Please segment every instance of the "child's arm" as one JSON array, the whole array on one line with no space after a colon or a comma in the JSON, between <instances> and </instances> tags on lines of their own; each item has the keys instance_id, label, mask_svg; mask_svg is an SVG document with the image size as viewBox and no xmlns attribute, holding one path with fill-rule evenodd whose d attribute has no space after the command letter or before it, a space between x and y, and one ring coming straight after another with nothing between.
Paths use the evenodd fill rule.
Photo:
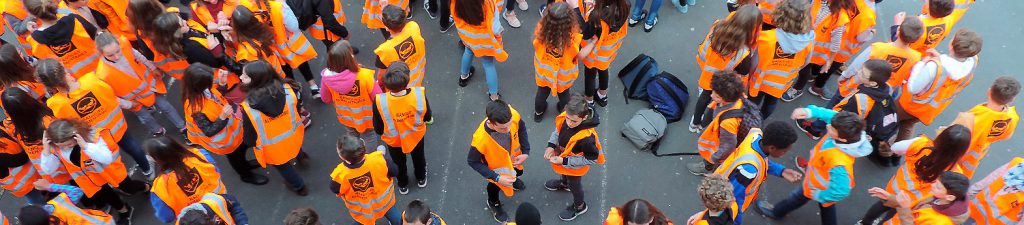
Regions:
<instances>
[{"instance_id":1,"label":"child's arm","mask_svg":"<svg viewBox=\"0 0 1024 225\"><path fill-rule=\"evenodd\" d=\"M914 138L897 142L891 145L890 148L893 153L900 155L906 155L910 147L919 137Z\"/></svg>"},{"instance_id":2,"label":"child's arm","mask_svg":"<svg viewBox=\"0 0 1024 225\"><path fill-rule=\"evenodd\" d=\"M839 81L844 81L851 78L856 75L858 71L862 70L863 63L867 61L871 53L872 49L871 45L868 45L863 51L854 58L846 68L846 70L842 71Z\"/></svg>"},{"instance_id":3,"label":"child's arm","mask_svg":"<svg viewBox=\"0 0 1024 225\"><path fill-rule=\"evenodd\" d=\"M154 193L150 192L150 203L154 210L155 215L158 220L164 223L168 223L172 222L176 219L176 215L174 211L161 199Z\"/></svg>"},{"instance_id":4,"label":"child's arm","mask_svg":"<svg viewBox=\"0 0 1024 225\"><path fill-rule=\"evenodd\" d=\"M846 170L844 166L836 166L829 170L830 178L828 186L825 190L816 191L813 195L813 199L822 203L837 202L849 196L852 184L850 174Z\"/></svg>"},{"instance_id":5,"label":"child's arm","mask_svg":"<svg viewBox=\"0 0 1024 225\"><path fill-rule=\"evenodd\" d=\"M923 59L912 67L911 73L906 84L907 91L911 94L918 94L926 90L933 81L935 77L935 73L937 70L938 66L936 63Z\"/></svg>"},{"instance_id":6,"label":"child's arm","mask_svg":"<svg viewBox=\"0 0 1024 225\"><path fill-rule=\"evenodd\" d=\"M47 191L52 192L58 192L66 194L73 204L78 204L81 199L84 195L84 193L79 187L67 185L55 184L49 184L47 190Z\"/></svg>"},{"instance_id":7,"label":"child's arm","mask_svg":"<svg viewBox=\"0 0 1024 225\"><path fill-rule=\"evenodd\" d=\"M815 119L823 121L830 125L831 120L838 112L828 108L821 107L814 105L809 105L805 108L803 108L807 114L807 119Z\"/></svg>"},{"instance_id":8,"label":"child's arm","mask_svg":"<svg viewBox=\"0 0 1024 225\"><path fill-rule=\"evenodd\" d=\"M718 136L719 138L719 143L715 153L711 156L712 163L719 163L734 152L738 144L738 135L733 131L738 131L741 122L739 118L730 118L721 122Z\"/></svg>"}]
</instances>

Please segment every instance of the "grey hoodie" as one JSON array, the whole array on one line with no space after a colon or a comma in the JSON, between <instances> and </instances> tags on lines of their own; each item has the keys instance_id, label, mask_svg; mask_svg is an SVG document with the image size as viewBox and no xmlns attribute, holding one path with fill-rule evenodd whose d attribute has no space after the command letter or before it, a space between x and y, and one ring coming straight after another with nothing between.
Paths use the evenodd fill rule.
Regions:
<instances>
[{"instance_id":1,"label":"grey hoodie","mask_svg":"<svg viewBox=\"0 0 1024 225\"><path fill-rule=\"evenodd\" d=\"M836 142L835 144L838 149L847 154L851 156L856 158L863 157L869 155L873 151L873 147L870 143L870 137L866 133L862 131L860 141L853 143L843 144Z\"/></svg>"},{"instance_id":2,"label":"grey hoodie","mask_svg":"<svg viewBox=\"0 0 1024 225\"><path fill-rule=\"evenodd\" d=\"M780 29L776 29L776 37L778 41L779 45L783 52L788 53L796 53L805 48L809 48L811 44L815 37L815 34L812 32L801 34L796 34L788 33Z\"/></svg>"}]
</instances>

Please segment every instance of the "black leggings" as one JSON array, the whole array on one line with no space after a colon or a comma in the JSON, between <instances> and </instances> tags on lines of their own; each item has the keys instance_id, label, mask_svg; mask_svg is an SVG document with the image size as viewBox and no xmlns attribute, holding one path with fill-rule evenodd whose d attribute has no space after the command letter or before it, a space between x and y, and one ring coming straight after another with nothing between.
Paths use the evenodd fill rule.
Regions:
<instances>
[{"instance_id":1,"label":"black leggings","mask_svg":"<svg viewBox=\"0 0 1024 225\"><path fill-rule=\"evenodd\" d=\"M545 113L548 105L546 101L547 97L551 95L552 88L546 87L538 87L535 98L535 113ZM557 107L557 111L561 112L563 108L568 102L570 95L570 91L567 90L557 94L558 99Z\"/></svg>"},{"instance_id":2,"label":"black leggings","mask_svg":"<svg viewBox=\"0 0 1024 225\"><path fill-rule=\"evenodd\" d=\"M489 204L492 203L500 203L499 194L501 191L500 187L494 183L490 182L487 182L486 190L488 197ZM522 175L524 171L523 170L515 169L516 172L516 176L518 177ZM518 178L516 182L522 182L518 180Z\"/></svg>"},{"instance_id":3,"label":"black leggings","mask_svg":"<svg viewBox=\"0 0 1024 225\"><path fill-rule=\"evenodd\" d=\"M607 90L608 88L609 77L607 69L603 70L594 68L584 68L585 81L585 93L586 97L595 97L598 90Z\"/></svg>"},{"instance_id":4,"label":"black leggings","mask_svg":"<svg viewBox=\"0 0 1024 225\"><path fill-rule=\"evenodd\" d=\"M583 176L574 176L562 175L562 182L566 184L569 188L571 193L573 196L573 206L579 206L584 204L584 192L581 181Z\"/></svg>"},{"instance_id":5,"label":"black leggings","mask_svg":"<svg viewBox=\"0 0 1024 225\"><path fill-rule=\"evenodd\" d=\"M696 106L693 117L690 124L702 125L702 119L706 110L711 102L711 96L712 90L703 90L697 99Z\"/></svg>"},{"instance_id":6,"label":"black leggings","mask_svg":"<svg viewBox=\"0 0 1024 225\"><path fill-rule=\"evenodd\" d=\"M398 187L408 187L408 183L406 159L406 154L403 152L401 147L386 146L393 161L398 166ZM413 162L414 170L414 175L417 180L426 180L426 163L424 149L424 139L419 142L410 154Z\"/></svg>"},{"instance_id":7,"label":"black leggings","mask_svg":"<svg viewBox=\"0 0 1024 225\"><path fill-rule=\"evenodd\" d=\"M312 81L315 81L313 75L313 74L308 61L299 65L298 69L299 69L306 82ZM291 79L295 80L293 68L286 64L282 64L282 69L285 73L285 77Z\"/></svg>"},{"instance_id":8,"label":"black leggings","mask_svg":"<svg viewBox=\"0 0 1024 225\"><path fill-rule=\"evenodd\" d=\"M227 158L230 165L236 172L240 178L246 179L251 178L254 174L252 171L253 167L249 164L247 158L246 160L246 155L250 146L242 142L234 151L225 155Z\"/></svg>"},{"instance_id":9,"label":"black leggings","mask_svg":"<svg viewBox=\"0 0 1024 225\"><path fill-rule=\"evenodd\" d=\"M105 185L91 197L86 197L82 199L82 205L89 207L101 208L104 206L110 206L115 210L119 210L125 208L127 204L121 197L115 189L109 185ZM126 178L119 183L119 187L117 189L128 194L136 194L150 191L146 189L147 183L140 181ZM78 185L73 183L71 184L76 186Z\"/></svg>"},{"instance_id":10,"label":"black leggings","mask_svg":"<svg viewBox=\"0 0 1024 225\"><path fill-rule=\"evenodd\" d=\"M760 106L760 114L763 120L766 120L774 111L779 99L764 92L759 92L758 96L750 98L750 101Z\"/></svg>"},{"instance_id":11,"label":"black leggings","mask_svg":"<svg viewBox=\"0 0 1024 225\"><path fill-rule=\"evenodd\" d=\"M891 208L884 206L882 201L878 201L870 207L861 220L863 224L871 224L875 220L881 218L883 222L889 220L895 215L896 209Z\"/></svg>"},{"instance_id":12,"label":"black leggings","mask_svg":"<svg viewBox=\"0 0 1024 225\"><path fill-rule=\"evenodd\" d=\"M806 86L808 80L813 78L814 82L813 87L818 88L822 88L828 81L832 74L837 74L842 72L838 69L843 66L843 63L833 62L829 70L825 73L819 73L823 65L809 64L800 70L798 78L793 86L794 89L799 90L803 90Z\"/></svg>"}]
</instances>

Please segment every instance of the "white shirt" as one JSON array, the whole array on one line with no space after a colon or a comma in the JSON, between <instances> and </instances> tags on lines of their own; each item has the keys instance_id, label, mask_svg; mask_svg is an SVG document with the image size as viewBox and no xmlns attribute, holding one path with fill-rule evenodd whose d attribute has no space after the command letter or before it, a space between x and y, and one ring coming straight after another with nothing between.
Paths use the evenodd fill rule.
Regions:
<instances>
[{"instance_id":1,"label":"white shirt","mask_svg":"<svg viewBox=\"0 0 1024 225\"><path fill-rule=\"evenodd\" d=\"M105 167L113 162L114 156L103 139L97 139L95 143L86 143L84 147L81 151L81 154L85 154L94 162L96 166ZM59 174L57 170L63 167L62 159L70 159L70 156L72 148L58 150L61 155L60 159L49 151L43 151L41 155L40 164L43 175L57 175Z\"/></svg>"},{"instance_id":2,"label":"white shirt","mask_svg":"<svg viewBox=\"0 0 1024 225\"><path fill-rule=\"evenodd\" d=\"M912 94L918 94L924 91L929 87L936 77L936 70L938 65L933 62L923 60L914 65L907 83L907 89ZM972 57L968 58L962 62L943 53L938 59L941 64L944 71L949 74L951 79L956 80L962 79L968 75L973 71L976 59L976 57Z\"/></svg>"}]
</instances>

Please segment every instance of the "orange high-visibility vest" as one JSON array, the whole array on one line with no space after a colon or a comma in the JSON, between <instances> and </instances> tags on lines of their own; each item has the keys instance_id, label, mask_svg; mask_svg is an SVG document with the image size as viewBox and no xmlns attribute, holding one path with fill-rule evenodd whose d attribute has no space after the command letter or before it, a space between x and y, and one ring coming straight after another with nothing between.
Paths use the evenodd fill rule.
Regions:
<instances>
[{"instance_id":1,"label":"orange high-visibility vest","mask_svg":"<svg viewBox=\"0 0 1024 225\"><path fill-rule=\"evenodd\" d=\"M900 215L898 213L883 225L917 224L928 225L956 225L950 217L935 210L925 201L929 201L934 198L929 195L927 197L915 202L912 211L913 221L904 221L900 219ZM978 223L981 224L990 224L988 223Z\"/></svg>"},{"instance_id":2,"label":"orange high-visibility vest","mask_svg":"<svg viewBox=\"0 0 1024 225\"><path fill-rule=\"evenodd\" d=\"M501 12L503 1L489 0L484 0L483 9L483 19L481 23L476 25L470 24L466 22L457 15L456 10L457 0L452 0L450 7L459 36L465 46L471 50L476 57L493 56L498 62L503 62L508 58L508 54L503 48L503 42L501 34L495 34L492 29L493 16L497 15L493 12ZM366 0L370 2L376 0Z\"/></svg>"},{"instance_id":3,"label":"orange high-visibility vest","mask_svg":"<svg viewBox=\"0 0 1024 225\"><path fill-rule=\"evenodd\" d=\"M993 181L988 186L982 187L976 195L967 198L971 200L970 207L970 217L979 224L1002 225L1015 225L1022 221L1021 215L1024 205L1020 203L1024 198L1024 192L1016 191L1011 187L1007 186L1007 179L1018 179L1019 174L1013 173L998 174ZM1024 158L1019 157L1015 157L1000 168L1019 171L1024 163Z\"/></svg>"},{"instance_id":4,"label":"orange high-visibility vest","mask_svg":"<svg viewBox=\"0 0 1024 225\"><path fill-rule=\"evenodd\" d=\"M399 61L405 62L410 68L408 87L421 87L423 82L426 63L424 40L420 32L420 28L415 21L408 21L400 33L392 37L384 42L373 51L379 58L384 65L390 66L392 62Z\"/></svg>"},{"instance_id":5,"label":"orange high-visibility vest","mask_svg":"<svg viewBox=\"0 0 1024 225\"><path fill-rule=\"evenodd\" d=\"M81 225L114 225L115 223L113 217L103 211L90 209L83 209L76 206L66 194L62 193L47 203L47 204L52 206L53 210L51 214L51 220L55 219L58 220L56 224Z\"/></svg>"},{"instance_id":6,"label":"orange high-visibility vest","mask_svg":"<svg viewBox=\"0 0 1024 225\"><path fill-rule=\"evenodd\" d=\"M954 0L955 6L953 12L947 17L951 17L954 24L958 22L970 7L976 0ZM928 14L929 10L929 4L923 4L921 14L924 15Z\"/></svg>"},{"instance_id":7,"label":"orange high-visibility vest","mask_svg":"<svg viewBox=\"0 0 1024 225\"><path fill-rule=\"evenodd\" d=\"M698 139L698 151L701 157L708 162L717 163L712 161L712 157L715 152L717 152L720 141L719 137L720 129L726 129L726 131L737 134L741 118L729 118L722 120L721 118L723 114L730 110L741 110L743 106L743 101L738 101L729 105L720 106L716 104L714 108L721 107L725 107L727 108L717 113L714 118L705 130L701 134Z\"/></svg>"},{"instance_id":8,"label":"orange high-visibility vest","mask_svg":"<svg viewBox=\"0 0 1024 225\"><path fill-rule=\"evenodd\" d=\"M906 88L902 89L904 93L899 96L898 101L902 109L911 115L917 117L923 124L928 125L952 102L953 98L971 82L974 75L974 71L977 67L979 58L974 56L975 63L966 76L958 80L953 80L951 75L943 68L941 61L937 59L933 59L929 61L936 63L936 71L934 77L928 89L916 94L911 94Z\"/></svg>"},{"instance_id":9,"label":"orange high-visibility vest","mask_svg":"<svg viewBox=\"0 0 1024 225\"><path fill-rule=\"evenodd\" d=\"M178 80L182 79L183 74L185 69L190 65L184 58L180 59L176 58L171 54L167 54L157 51L154 44L149 38L144 36L140 36L143 41L147 46L148 48L153 49L153 59L152 61L153 65L165 72L168 75ZM198 43L202 44L206 44L205 40Z\"/></svg>"},{"instance_id":10,"label":"orange high-visibility vest","mask_svg":"<svg viewBox=\"0 0 1024 225\"><path fill-rule=\"evenodd\" d=\"M828 59L828 57L831 52L830 48L831 44L831 33L837 28L848 25L851 21L852 17L846 9L840 12L830 12L831 14L824 17L823 21L814 21L814 27L815 37L813 49L811 56L811 64L822 65L827 64L826 60L830 60L834 61L837 59ZM812 19L816 19L822 7L822 1L812 1L811 11Z\"/></svg>"},{"instance_id":11,"label":"orange high-visibility vest","mask_svg":"<svg viewBox=\"0 0 1024 225\"><path fill-rule=\"evenodd\" d=\"M370 69L360 68L357 74L356 81L348 93L332 93L332 99L339 122L343 125L355 129L357 132L362 133L369 129L373 128L373 110L372 106L373 102L373 97L371 93L376 83L374 79L375 71Z\"/></svg>"},{"instance_id":12,"label":"orange high-visibility vest","mask_svg":"<svg viewBox=\"0 0 1024 225\"><path fill-rule=\"evenodd\" d=\"M31 46L31 50L30 54L41 59L54 58L61 62L74 78L79 78L88 73L95 71L99 55L96 49L94 41L88 34L80 20L76 19L72 19L74 23L73 33L69 42L58 46L52 46L40 43L34 40L30 35L27 39Z\"/></svg>"},{"instance_id":13,"label":"orange high-visibility vest","mask_svg":"<svg viewBox=\"0 0 1024 225\"><path fill-rule=\"evenodd\" d=\"M923 36L913 43L910 44L910 47L923 54L929 49L935 48L950 32L955 23L952 17L949 16L940 18L934 18L926 16L921 16L920 19L924 26L925 32Z\"/></svg>"},{"instance_id":14,"label":"orange high-visibility vest","mask_svg":"<svg viewBox=\"0 0 1024 225\"><path fill-rule=\"evenodd\" d=\"M856 109L855 113L862 119L866 119L867 115L877 102L872 98L866 94L858 93L851 96L847 96L834 106L832 109L836 111L844 111L843 109L846 105L851 103L850 100L855 100L856 105Z\"/></svg>"},{"instance_id":15,"label":"orange high-visibility vest","mask_svg":"<svg viewBox=\"0 0 1024 225\"><path fill-rule=\"evenodd\" d=\"M324 40L335 41L340 40L344 37L340 37L329 31L325 29L322 19L330 19L321 17L309 28L309 32L312 37L319 40ZM333 0L333 11L332 9L333 16L337 21L340 24L344 25L347 19L343 10L341 2L338 0ZM328 48L331 46L327 46Z\"/></svg>"},{"instance_id":16,"label":"orange high-visibility vest","mask_svg":"<svg viewBox=\"0 0 1024 225\"><path fill-rule=\"evenodd\" d=\"M811 151L811 153L802 184L803 191L803 195L808 198L813 198L813 192L816 191L826 190L831 180L829 170L840 166L844 168L850 176L850 188L852 189L855 185L854 173L853 168L855 158L834 147L826 149L821 149L826 140L831 140L831 138L822 138ZM834 202L821 203L824 207L828 207L836 203Z\"/></svg>"},{"instance_id":17,"label":"orange high-visibility vest","mask_svg":"<svg viewBox=\"0 0 1024 225\"><path fill-rule=\"evenodd\" d=\"M301 31L297 32L290 31L285 28L283 8L287 6L283 2L266 0L267 5L259 4L260 1L253 2L249 1L242 1L242 4L253 11L257 19L269 25L273 29L276 44L275 51L282 59L286 63L292 68L296 68L300 65L316 57L317 54L312 45ZM269 21L263 16L270 16Z\"/></svg>"},{"instance_id":18,"label":"orange high-visibility vest","mask_svg":"<svg viewBox=\"0 0 1024 225\"><path fill-rule=\"evenodd\" d=\"M18 19L23 21L28 18L29 14L25 8L22 0L0 0L0 17L3 17L3 14L11 15ZM28 33L24 34L17 34L16 36L22 48L28 48L32 45L27 41ZM13 31L15 30L9 22L14 22L12 21L6 21L6 18L1 18L4 22L3 26ZM26 52L30 52L30 49L26 49Z\"/></svg>"},{"instance_id":19,"label":"orange high-visibility vest","mask_svg":"<svg viewBox=\"0 0 1024 225\"><path fill-rule=\"evenodd\" d=\"M762 0L756 4L762 15L762 19L763 23L767 24L772 25L774 24L772 14L777 6L781 4L782 0Z\"/></svg>"},{"instance_id":20,"label":"orange high-visibility vest","mask_svg":"<svg viewBox=\"0 0 1024 225\"><path fill-rule=\"evenodd\" d=\"M550 95L554 96L567 90L571 87L579 75L577 55L580 53L578 47L582 41L582 35L578 33L572 33L571 43L570 41L567 46L547 46L536 38L532 41L535 49L535 56L533 62L536 71L535 80L538 87L547 87L553 90ZM542 26L538 25L534 36L539 36L541 27Z\"/></svg>"},{"instance_id":21,"label":"orange high-visibility vest","mask_svg":"<svg viewBox=\"0 0 1024 225\"><path fill-rule=\"evenodd\" d=\"M285 77L286 75L281 67L285 64L283 59L275 53L276 54L263 55L258 47L246 42L235 42L232 48L227 48L226 53L234 56L236 60L248 62L260 60L268 62L274 69L280 77Z\"/></svg>"},{"instance_id":22,"label":"orange high-visibility vest","mask_svg":"<svg viewBox=\"0 0 1024 225\"><path fill-rule=\"evenodd\" d=\"M383 9L386 5L380 5L380 2L377 0L366 0L363 7L361 21L364 25L365 23L369 29L374 29L385 28L382 17ZM408 0L388 0L387 3L389 5L395 5L401 7L407 14L410 10ZM337 8L338 4L335 4ZM454 7L454 4L451 5Z\"/></svg>"},{"instance_id":23,"label":"orange high-visibility vest","mask_svg":"<svg viewBox=\"0 0 1024 225\"><path fill-rule=\"evenodd\" d=\"M151 191L154 194L176 213L189 205L201 201L206 193L221 194L226 194L226 188L221 180L221 176L214 165L204 159L193 157L188 157L183 160L188 169L187 174L178 174L172 171L169 171L159 176L153 181ZM204 157L197 148L189 148L189 151L199 157Z\"/></svg>"},{"instance_id":24,"label":"orange high-visibility vest","mask_svg":"<svg viewBox=\"0 0 1024 225\"><path fill-rule=\"evenodd\" d=\"M625 39L628 33L627 22L624 20L618 31L611 32L611 26L604 20L600 21L601 27L600 35L593 50L585 55L587 56L582 61L586 68L594 68L602 70L607 70L612 62L618 55L618 51Z\"/></svg>"},{"instance_id":25,"label":"orange high-visibility vest","mask_svg":"<svg viewBox=\"0 0 1024 225\"><path fill-rule=\"evenodd\" d=\"M697 65L701 68L701 72L698 84L700 88L707 90L711 90L711 80L715 72L729 70L733 70L745 58L750 54L750 50L747 46L742 47L736 52L731 55L722 55L716 52L710 47L711 43L711 37L716 25L723 20L716 20L700 45L696 57Z\"/></svg>"},{"instance_id":26,"label":"orange high-visibility vest","mask_svg":"<svg viewBox=\"0 0 1024 225\"><path fill-rule=\"evenodd\" d=\"M198 19L196 22L200 24L204 27L209 23L217 23L218 15L212 14L209 10L205 5L205 2L201 1L193 1L189 6L194 16L193 18L189 18L189 20ZM221 13L230 16L233 12L236 7L240 4L239 1L250 1L248 0L220 0L222 7Z\"/></svg>"},{"instance_id":27,"label":"orange high-visibility vest","mask_svg":"<svg viewBox=\"0 0 1024 225\"><path fill-rule=\"evenodd\" d=\"M9 87L0 87L0 93L8 88L16 88L20 89L30 95L34 99L41 102L45 102L45 99L49 96L44 85L38 82L33 80L34 81L19 81L13 84ZM2 111L6 118L10 118L6 111L6 110ZM2 105L0 105L0 109L3 109Z\"/></svg>"},{"instance_id":28,"label":"orange high-visibility vest","mask_svg":"<svg viewBox=\"0 0 1024 225\"><path fill-rule=\"evenodd\" d=\"M519 112L510 106L509 107L512 113L510 124L510 148L507 149L496 142L485 129L487 120L482 121L472 137L471 146L483 155L483 161L489 168L500 176L506 178L517 179L516 173L515 169L523 170L523 165L513 166L512 159L522 154L521 149L519 131L520 130L519 123L521 118ZM504 186L493 180L487 180L498 186L506 196L513 197L514 189L510 186Z\"/></svg>"},{"instance_id":29,"label":"orange high-visibility vest","mask_svg":"<svg viewBox=\"0 0 1024 225\"><path fill-rule=\"evenodd\" d=\"M283 85L286 102L284 106L284 111L276 117L270 117L257 110L251 108L248 98L240 105L250 120L258 136L256 145L253 148L256 158L260 165L265 168L268 165L281 165L295 158L298 154L303 142L305 130L300 117L296 108L297 100L291 88L287 83Z\"/></svg>"},{"instance_id":30,"label":"orange high-visibility vest","mask_svg":"<svg viewBox=\"0 0 1024 225\"><path fill-rule=\"evenodd\" d=\"M599 151L599 155L596 163L601 164L605 164L605 155L603 151L599 136L594 128L589 128L587 129L581 130L571 137L565 147L559 146L560 149L556 149L556 151L561 151L559 155L561 157L578 156L583 156L583 153L573 153L572 150L579 141L585 138L593 136L594 142ZM590 167L589 165L576 168L569 168L561 164L551 164L553 169L557 174L571 176L583 176L589 171ZM561 132L561 129L566 117L566 113L564 111L556 117L556 132Z\"/></svg>"},{"instance_id":31,"label":"orange high-visibility vest","mask_svg":"<svg viewBox=\"0 0 1024 225\"><path fill-rule=\"evenodd\" d=\"M408 89L408 94L402 96L395 96L390 93L383 93L376 95L375 102L383 121L384 125L384 132L381 136L381 140L389 146L394 147L401 147L404 153L410 153L423 138L426 131L426 127L424 115L427 108L424 89L423 87L416 87Z\"/></svg>"},{"instance_id":32,"label":"orange high-visibility vest","mask_svg":"<svg viewBox=\"0 0 1024 225\"><path fill-rule=\"evenodd\" d=\"M236 225L235 221L231 212L228 208L228 201L223 197L219 194L211 193L205 193L198 202L191 204L201 207L204 205L209 208L213 210L213 213L219 220L224 225ZM180 212L177 217L180 218L184 216L184 212ZM180 221L176 221L175 224L178 225Z\"/></svg>"},{"instance_id":33,"label":"orange high-visibility vest","mask_svg":"<svg viewBox=\"0 0 1024 225\"><path fill-rule=\"evenodd\" d=\"M811 43L807 43L801 50L795 53L784 53L777 39L778 32L775 28L771 30L760 31L757 43L758 52L757 50L758 64L750 77L750 82L749 95L754 97L758 96L760 92L764 92L779 99L794 83L800 70L810 62Z\"/></svg>"},{"instance_id":34,"label":"orange high-visibility vest","mask_svg":"<svg viewBox=\"0 0 1024 225\"><path fill-rule=\"evenodd\" d=\"M14 128L14 125L9 117L3 121L3 126L11 130L11 133L14 138L28 157L34 169L37 173L41 170L41 162L40 160L43 149L42 140L37 140L33 142L26 142L25 137L21 136ZM41 178L55 184L65 184L71 180L70 176L65 172L59 170L55 171L56 175L51 175L39 174ZM43 127L47 127L54 117L45 116L41 122Z\"/></svg>"},{"instance_id":35,"label":"orange high-visibility vest","mask_svg":"<svg viewBox=\"0 0 1024 225\"><path fill-rule=\"evenodd\" d=\"M33 183L40 178L36 169L30 161L20 166L8 169L8 174L6 177L0 178L0 187L10 192L15 196L20 197L33 190ZM12 135L13 127L4 127L0 129L3 134L0 134L0 153L13 155L22 153L23 149L15 139L15 135Z\"/></svg>"},{"instance_id":36,"label":"orange high-visibility vest","mask_svg":"<svg viewBox=\"0 0 1024 225\"><path fill-rule=\"evenodd\" d=\"M871 52L868 56L868 59L876 59L888 61L892 68L892 74L887 83L893 90L900 90L908 80L913 66L919 62L921 58L921 53L909 48L896 47L893 43L885 42L876 42L871 45ZM856 93L858 84L854 82L855 78L852 77L844 81L840 81L839 92L841 96L847 96L852 93Z\"/></svg>"},{"instance_id":37,"label":"orange high-visibility vest","mask_svg":"<svg viewBox=\"0 0 1024 225\"><path fill-rule=\"evenodd\" d=\"M117 36L123 36L128 38L128 40L137 40L136 31L130 28L130 22L128 19L126 14L128 6L129 0L92 0L87 2L87 7L98 12L107 18L108 24L107 30Z\"/></svg>"},{"instance_id":38,"label":"orange high-visibility vest","mask_svg":"<svg viewBox=\"0 0 1024 225\"><path fill-rule=\"evenodd\" d=\"M926 181L920 180L915 172L916 162L922 158L931 154L931 150L926 148L935 144L926 136L922 135L910 145L905 155L905 162L899 168L890 180L886 187L886 191L890 193L898 193L898 191L903 191L907 193L911 200L915 202L926 197L934 181ZM952 165L950 171L961 172L959 168Z\"/></svg>"},{"instance_id":39,"label":"orange high-visibility vest","mask_svg":"<svg viewBox=\"0 0 1024 225\"><path fill-rule=\"evenodd\" d=\"M120 140L126 132L127 128L122 109L120 108L118 99L114 92L108 84L98 79L93 73L89 73L77 79L81 87L77 90L71 91L67 93L58 93L49 98L46 103L48 107L52 110L55 117L59 118L75 119L84 121L95 129L103 129L108 130L113 137L115 142L109 144L116 146L116 142Z\"/></svg>"},{"instance_id":40,"label":"orange high-visibility vest","mask_svg":"<svg viewBox=\"0 0 1024 225\"><path fill-rule=\"evenodd\" d=\"M957 163L963 171L963 174L969 178L973 177L978 165L989 149L989 145L995 142L1009 139L1013 134L1020 119L1018 114L1013 106L1007 106L1006 111L996 111L982 104L973 108L968 112L976 116L972 130L972 138L970 147L966 153Z\"/></svg>"},{"instance_id":41,"label":"orange high-visibility vest","mask_svg":"<svg viewBox=\"0 0 1024 225\"><path fill-rule=\"evenodd\" d=\"M747 136L739 145L735 151L731 154L722 162L721 166L717 167L714 173L722 175L725 177L732 177L731 173L735 171L740 166L745 164L753 166L757 169L757 173L751 184L747 186L745 192L746 194L744 203L741 207L741 211L745 211L757 199L760 186L767 178L768 162L764 157L753 148L754 141L762 138L761 130L756 128L750 130Z\"/></svg>"},{"instance_id":42,"label":"orange high-visibility vest","mask_svg":"<svg viewBox=\"0 0 1024 225\"><path fill-rule=\"evenodd\" d=\"M79 166L72 163L70 158L64 158L61 154L58 149L51 149L50 153L58 158L61 164L61 168L65 170L75 182L83 191L87 197L91 197L105 185L117 188L122 181L127 178L127 173L118 150L111 148L112 155L115 159L108 165L103 166L97 164L84 152L80 154ZM102 129L97 131L93 138L94 141L102 140L109 146L116 146L116 143L110 143L111 139L109 133ZM83 148L86 146L79 146Z\"/></svg>"},{"instance_id":43,"label":"orange high-visibility vest","mask_svg":"<svg viewBox=\"0 0 1024 225\"><path fill-rule=\"evenodd\" d=\"M374 224L374 220L384 217L385 213L395 204L395 198L393 180L388 175L388 169L386 160L383 152L379 151L366 154L363 164L358 168L349 168L343 164L339 164L331 173L331 180L340 184L338 196L343 200L350 214L354 220L362 224Z\"/></svg>"},{"instance_id":44,"label":"orange high-visibility vest","mask_svg":"<svg viewBox=\"0 0 1024 225\"><path fill-rule=\"evenodd\" d=\"M874 35L873 35L864 42L857 41L859 36L869 34L869 32L874 32L874 28L876 24L876 19L875 2L872 0L854 0L859 13L850 15L851 19L842 37L842 41L840 48L835 57L834 61L844 63L851 59L853 55L861 51L862 48L870 42Z\"/></svg>"},{"instance_id":45,"label":"orange high-visibility vest","mask_svg":"<svg viewBox=\"0 0 1024 225\"><path fill-rule=\"evenodd\" d=\"M158 79L141 61L146 59L139 59L135 57L134 50L126 37L120 37L119 42L122 53L122 57L127 61L133 71L125 71L115 65L107 59L99 59L100 63L97 67L95 74L98 78L108 84L117 96L121 99L132 101L138 103L132 110L137 111L144 107L151 107L155 102L156 98L155 94L165 94L167 90L162 80Z\"/></svg>"},{"instance_id":46,"label":"orange high-visibility vest","mask_svg":"<svg viewBox=\"0 0 1024 225\"><path fill-rule=\"evenodd\" d=\"M231 153L242 143L242 119L230 115L227 119L226 125L216 134L212 136L207 136L196 123L192 115L196 113L200 113L211 121L216 121L219 117L224 107L230 107L230 104L217 89L211 88L208 93L204 93L203 102L199 105L194 105L186 99L182 100L184 104L183 109L187 114L185 118L188 137L194 142L213 153L223 155Z\"/></svg>"}]
</instances>

